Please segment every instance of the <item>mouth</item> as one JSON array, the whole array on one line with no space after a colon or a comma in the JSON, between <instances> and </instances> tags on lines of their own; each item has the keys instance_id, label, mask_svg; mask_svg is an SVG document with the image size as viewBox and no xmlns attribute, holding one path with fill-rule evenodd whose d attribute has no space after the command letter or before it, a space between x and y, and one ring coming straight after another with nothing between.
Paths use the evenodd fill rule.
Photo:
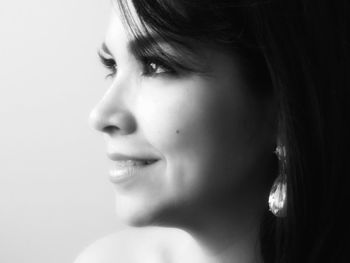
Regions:
<instances>
[{"instance_id":1,"label":"mouth","mask_svg":"<svg viewBox=\"0 0 350 263\"><path fill-rule=\"evenodd\" d=\"M119 159L113 160L113 164L111 169L109 173L109 178L111 182L117 185L121 185L126 183L126 182L130 183L138 178L142 178L148 174L152 174L154 171L152 170L156 163L158 163L159 159L129 159L123 158L125 159Z\"/></svg>"},{"instance_id":2,"label":"mouth","mask_svg":"<svg viewBox=\"0 0 350 263\"><path fill-rule=\"evenodd\" d=\"M152 164L157 161L159 161L155 159L143 160L139 160L131 159L129 160L116 160L115 162L116 166L122 167L126 167L143 166Z\"/></svg>"}]
</instances>

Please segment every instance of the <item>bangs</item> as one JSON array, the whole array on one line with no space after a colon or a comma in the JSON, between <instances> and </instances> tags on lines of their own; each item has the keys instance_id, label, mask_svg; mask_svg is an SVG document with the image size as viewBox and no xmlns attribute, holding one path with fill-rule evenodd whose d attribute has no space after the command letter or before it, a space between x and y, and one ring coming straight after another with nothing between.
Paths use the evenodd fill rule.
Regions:
<instances>
[{"instance_id":1,"label":"bangs","mask_svg":"<svg viewBox=\"0 0 350 263\"><path fill-rule=\"evenodd\" d=\"M133 35L137 35L141 31L145 32L151 31L172 43L177 43L186 47L191 46L192 41L217 44L219 43L223 45L228 44L231 48L234 43L238 44L243 42L253 44L254 41L248 41L252 37L250 34L249 24L254 6L253 4L247 5L239 4L240 1L234 0L228 3L217 4L215 0L191 0L193 1L180 0L114 0L116 3ZM135 14L140 23L135 23Z\"/></svg>"},{"instance_id":2,"label":"bangs","mask_svg":"<svg viewBox=\"0 0 350 263\"><path fill-rule=\"evenodd\" d=\"M161 4L156 1L142 1L120 0L114 0L114 5L121 17L123 23L134 43L133 52L140 57L152 57L156 56L168 62L176 68L183 71L190 72L205 73L205 67L201 60L198 47L194 41L190 41L189 38L181 34L181 29L178 33L176 25L170 25L166 18L170 12L172 17L177 16L171 12L179 10L172 5L172 9L168 9L163 0ZM173 3L175 1L169 1Z\"/></svg>"}]
</instances>

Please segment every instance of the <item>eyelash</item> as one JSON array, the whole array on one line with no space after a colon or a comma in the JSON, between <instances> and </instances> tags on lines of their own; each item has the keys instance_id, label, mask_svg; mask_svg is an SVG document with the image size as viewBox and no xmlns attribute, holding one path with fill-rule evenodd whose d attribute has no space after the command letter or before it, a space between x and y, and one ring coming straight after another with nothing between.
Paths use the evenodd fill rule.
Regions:
<instances>
[{"instance_id":1,"label":"eyelash","mask_svg":"<svg viewBox=\"0 0 350 263\"><path fill-rule=\"evenodd\" d=\"M142 64L143 64L143 71L142 75L146 77L154 77L161 74L173 75L177 74L176 70L175 70L166 64L168 63L163 62L161 59L153 57L144 57L140 59ZM105 78L114 77L117 73L117 65L114 59L112 58L106 58L99 50L98 55L102 64L111 72L105 76L107 77ZM160 73L155 72L160 68L164 71Z\"/></svg>"},{"instance_id":2,"label":"eyelash","mask_svg":"<svg viewBox=\"0 0 350 263\"><path fill-rule=\"evenodd\" d=\"M114 59L112 58L107 58L102 55L101 51L98 51L98 55L102 64L112 73L107 74L105 78L114 77L117 72L117 65Z\"/></svg>"}]
</instances>

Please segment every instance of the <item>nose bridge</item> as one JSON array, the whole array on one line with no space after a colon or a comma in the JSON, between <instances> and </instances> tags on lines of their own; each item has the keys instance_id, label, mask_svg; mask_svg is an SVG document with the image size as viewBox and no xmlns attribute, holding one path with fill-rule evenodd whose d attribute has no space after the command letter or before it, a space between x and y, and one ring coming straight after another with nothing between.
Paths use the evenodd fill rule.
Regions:
<instances>
[{"instance_id":1,"label":"nose bridge","mask_svg":"<svg viewBox=\"0 0 350 263\"><path fill-rule=\"evenodd\" d=\"M128 94L128 87L127 81L122 82L115 80L109 90L105 94L101 100L97 103L90 113L89 119L90 125L96 129L96 130L104 132L117 131L124 134L129 133L136 129L136 124L135 119L131 111L130 102L127 100L130 100L130 94Z\"/></svg>"}]
</instances>

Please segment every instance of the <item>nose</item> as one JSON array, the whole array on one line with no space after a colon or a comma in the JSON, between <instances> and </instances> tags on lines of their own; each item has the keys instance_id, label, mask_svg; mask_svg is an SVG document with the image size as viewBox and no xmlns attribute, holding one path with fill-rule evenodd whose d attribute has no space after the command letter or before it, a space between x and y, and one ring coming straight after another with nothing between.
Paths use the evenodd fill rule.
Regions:
<instances>
[{"instance_id":1,"label":"nose","mask_svg":"<svg viewBox=\"0 0 350 263\"><path fill-rule=\"evenodd\" d=\"M98 104L94 107L90 113L89 118L89 122L92 127L98 131L106 133L110 135L117 134L128 134L133 133L136 129L136 124L135 119L130 111L125 107L123 105L118 97L107 93Z\"/></svg>"}]
</instances>

